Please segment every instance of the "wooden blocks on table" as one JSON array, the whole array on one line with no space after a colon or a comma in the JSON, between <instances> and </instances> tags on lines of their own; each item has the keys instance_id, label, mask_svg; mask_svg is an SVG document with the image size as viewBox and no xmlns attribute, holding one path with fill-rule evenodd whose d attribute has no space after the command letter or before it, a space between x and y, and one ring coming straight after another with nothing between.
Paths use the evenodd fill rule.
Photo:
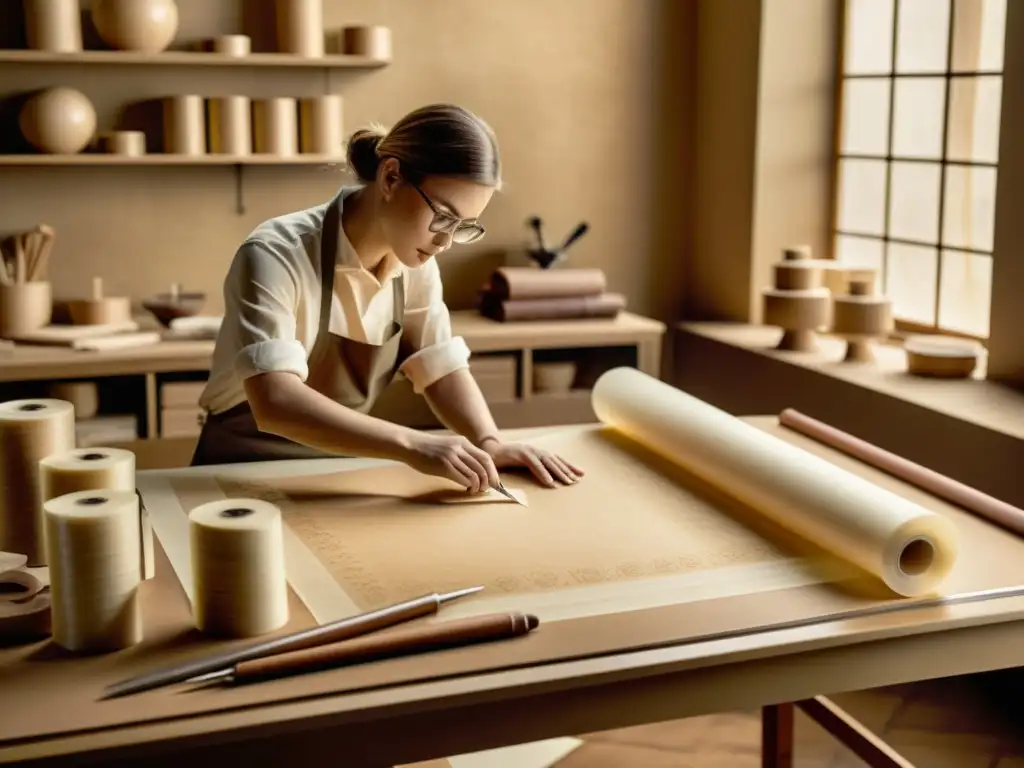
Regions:
<instances>
[{"instance_id":1,"label":"wooden blocks on table","mask_svg":"<svg viewBox=\"0 0 1024 768\"><path fill-rule=\"evenodd\" d=\"M833 334L848 341L844 362L873 362L875 358L871 344L872 339L885 337L893 328L891 301L885 297L874 293L872 280L852 280L849 284L847 293L834 297L832 330Z\"/></svg>"},{"instance_id":2,"label":"wooden blocks on table","mask_svg":"<svg viewBox=\"0 0 1024 768\"><path fill-rule=\"evenodd\" d=\"M763 291L764 313L764 324L781 327L784 332L776 349L787 351L808 352L817 350L817 333L828 326L830 317L831 297L829 290L822 285L823 269L812 260L809 246L801 246L784 251L783 261L775 266L775 287Z\"/></svg>"}]
</instances>

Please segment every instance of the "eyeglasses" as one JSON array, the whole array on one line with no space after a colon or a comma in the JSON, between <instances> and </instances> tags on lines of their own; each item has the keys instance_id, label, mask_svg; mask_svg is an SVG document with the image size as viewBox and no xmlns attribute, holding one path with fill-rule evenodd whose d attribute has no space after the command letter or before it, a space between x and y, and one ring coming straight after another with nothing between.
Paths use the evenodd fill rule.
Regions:
<instances>
[{"instance_id":1,"label":"eyeglasses","mask_svg":"<svg viewBox=\"0 0 1024 768\"><path fill-rule=\"evenodd\" d=\"M429 231L436 233L450 233L454 243L467 244L478 240L484 236L485 230L480 224L456 217L450 212L439 208L419 186L410 182L411 186L418 192L433 212L433 218L429 226Z\"/></svg>"}]
</instances>

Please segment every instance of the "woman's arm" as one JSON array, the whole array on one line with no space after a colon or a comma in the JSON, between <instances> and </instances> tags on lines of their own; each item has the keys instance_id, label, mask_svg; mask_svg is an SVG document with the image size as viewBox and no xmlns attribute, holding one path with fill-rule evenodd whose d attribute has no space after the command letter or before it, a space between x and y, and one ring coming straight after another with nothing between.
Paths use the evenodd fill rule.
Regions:
<instances>
[{"instance_id":1,"label":"woman's arm","mask_svg":"<svg viewBox=\"0 0 1024 768\"><path fill-rule=\"evenodd\" d=\"M424 390L424 395L432 410L447 428L466 437L474 444L482 447L487 440L500 441L500 434L486 401L477 383L468 368L462 368L442 377Z\"/></svg>"},{"instance_id":2,"label":"woman's arm","mask_svg":"<svg viewBox=\"0 0 1024 768\"><path fill-rule=\"evenodd\" d=\"M464 486L472 492L480 492L499 483L492 459L487 452L471 444L464 437L432 435L351 410L314 390L293 374L285 372L267 372L247 378L244 384L247 398L259 430L329 453L400 461L424 473L448 478Z\"/></svg>"},{"instance_id":3,"label":"woman's arm","mask_svg":"<svg viewBox=\"0 0 1024 768\"><path fill-rule=\"evenodd\" d=\"M346 408L308 386L295 375L285 372L268 372L247 378L244 383L246 395L258 429L328 453L361 457L408 460L417 433L412 429Z\"/></svg>"}]
</instances>

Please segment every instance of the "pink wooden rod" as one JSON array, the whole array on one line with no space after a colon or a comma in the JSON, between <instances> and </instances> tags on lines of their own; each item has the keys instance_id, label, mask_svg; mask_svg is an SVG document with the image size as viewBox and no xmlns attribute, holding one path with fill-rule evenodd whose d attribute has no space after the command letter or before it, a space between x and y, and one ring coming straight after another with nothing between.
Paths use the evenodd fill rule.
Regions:
<instances>
[{"instance_id":1,"label":"pink wooden rod","mask_svg":"<svg viewBox=\"0 0 1024 768\"><path fill-rule=\"evenodd\" d=\"M1024 511L973 488L869 443L797 411L792 409L786 409L778 416L781 425L853 457L936 496L959 506L1020 535L1024 535Z\"/></svg>"}]
</instances>

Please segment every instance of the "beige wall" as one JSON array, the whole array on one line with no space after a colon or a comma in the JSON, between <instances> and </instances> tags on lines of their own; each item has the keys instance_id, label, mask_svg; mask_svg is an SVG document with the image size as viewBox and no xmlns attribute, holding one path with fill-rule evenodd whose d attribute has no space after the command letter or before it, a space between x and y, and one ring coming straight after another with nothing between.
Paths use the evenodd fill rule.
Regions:
<instances>
[{"instance_id":1,"label":"beige wall","mask_svg":"<svg viewBox=\"0 0 1024 768\"><path fill-rule=\"evenodd\" d=\"M692 71L693 0L485 0L324 0L328 28L350 23L381 23L393 28L394 64L371 72L143 67L0 66L0 95L61 83L81 89L96 102L102 128L112 128L124 104L179 92L300 96L332 91L344 94L348 132L370 120L387 123L426 101L452 100L477 111L494 125L503 148L507 186L486 214L489 236L482 243L446 255L443 262L448 298L457 307L473 301L477 287L508 249L518 249L529 238L524 219L537 212L546 219L550 237L563 236L582 218L593 228L573 252L574 264L605 268L612 288L626 293L632 309L674 319L680 312L682 267L687 230ZM235 178L232 168L0 168L0 234L47 222L59 231L53 262L54 291L63 296L85 292L93 275L104 276L109 291L141 297L176 281L210 294L208 311L221 311L221 279L238 242L259 220L325 200L343 179L337 169L308 167L244 168L245 214L235 213ZM268 29L251 25L266 14L251 10L242 18L242 0L178 0L181 22L178 48L192 40L247 28L258 46ZM17 3L6 2L0 16L0 45L21 45ZM0 139L9 149L14 119L7 109L0 120ZM263 0L245 0L245 7L253 9Z\"/></svg>"},{"instance_id":2,"label":"beige wall","mask_svg":"<svg viewBox=\"0 0 1024 768\"><path fill-rule=\"evenodd\" d=\"M834 132L835 70L841 0L712 0L699 3L696 75L696 126L694 246L685 275L685 316L690 319L760 322L762 289L771 285L771 267L786 246L809 243L819 256L829 256Z\"/></svg>"}]
</instances>

